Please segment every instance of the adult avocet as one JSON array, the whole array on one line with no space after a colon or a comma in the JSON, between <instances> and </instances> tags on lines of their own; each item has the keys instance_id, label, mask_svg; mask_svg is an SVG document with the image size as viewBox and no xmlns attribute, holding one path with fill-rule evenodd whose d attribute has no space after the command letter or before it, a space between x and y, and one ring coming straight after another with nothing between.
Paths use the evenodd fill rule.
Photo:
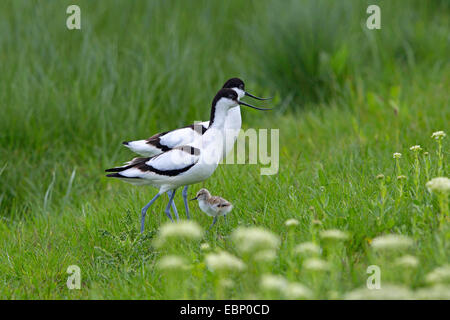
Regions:
<instances>
[{"instance_id":1,"label":"adult avocet","mask_svg":"<svg viewBox=\"0 0 450 320\"><path fill-rule=\"evenodd\" d=\"M124 166L105 170L108 172L115 172L106 176L110 177L114 177L136 185L150 185L159 188L159 192L156 195L147 205L142 208L141 215L141 233L144 229L145 216L148 209L160 196L166 192L171 191L169 202L165 210L166 215L173 221L169 211L174 198L177 187L198 183L205 180L210 177L217 167L223 155L223 139L225 122L228 110L239 105L243 105L260 110L271 110L255 107L238 100L238 93L231 89L221 89L214 98L212 104L209 126L201 137L189 144L176 147L152 157L134 159ZM175 207L173 207L175 214L177 215Z\"/></svg>"},{"instance_id":2,"label":"adult avocet","mask_svg":"<svg viewBox=\"0 0 450 320\"><path fill-rule=\"evenodd\" d=\"M124 145L134 152L147 157L151 157L179 146L186 145L192 142L206 131L211 121L205 121L196 124L173 130L156 134L147 139L141 140L123 142ZM225 131L223 146L224 150L222 158L226 156L232 149L239 133L242 123L241 113L239 104L237 106L230 108L227 114L224 125ZM253 95L245 91L245 84L240 78L231 78L225 82L222 88L228 88L234 90L238 95L239 100L246 96L260 100L267 100L271 98L261 98ZM187 217L189 220L189 211L187 195L188 186L185 186L182 192ZM169 192L169 198L171 196Z\"/></svg>"}]
</instances>

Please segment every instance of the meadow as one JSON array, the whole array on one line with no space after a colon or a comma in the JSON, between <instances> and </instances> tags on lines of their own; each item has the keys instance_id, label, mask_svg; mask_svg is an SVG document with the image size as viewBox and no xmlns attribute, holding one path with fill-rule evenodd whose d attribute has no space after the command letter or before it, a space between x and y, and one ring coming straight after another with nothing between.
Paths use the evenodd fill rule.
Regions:
<instances>
[{"instance_id":1,"label":"meadow","mask_svg":"<svg viewBox=\"0 0 450 320\"><path fill-rule=\"evenodd\" d=\"M66 29L68 1L7 1L0 2L0 183L0 299L450 299L450 232L448 179L430 181L437 177L448 177L450 102L450 6L448 1L309 1L305 0L217 1L75 1L81 8L81 30ZM106 178L103 170L135 157L120 142L137 139L208 118L211 100L224 81L231 77L242 77L249 92L274 99L257 105L276 108L269 114L243 109L243 129L253 128L280 129L279 173L272 176L259 175L262 165L220 165L211 179L190 188L190 197L202 186L234 203L226 222L221 218L211 232L205 233L211 221L193 201L190 205L192 221L186 222L180 190L175 200L183 222L171 224L163 212L166 200L157 202L147 214L145 234L139 234L140 210L157 191L151 187L136 187ZM366 29L367 5L378 4L382 10L381 30ZM81 289L67 289L68 266L77 264L81 271ZM379 266L381 290L370 290L366 288L368 266Z\"/></svg>"}]
</instances>

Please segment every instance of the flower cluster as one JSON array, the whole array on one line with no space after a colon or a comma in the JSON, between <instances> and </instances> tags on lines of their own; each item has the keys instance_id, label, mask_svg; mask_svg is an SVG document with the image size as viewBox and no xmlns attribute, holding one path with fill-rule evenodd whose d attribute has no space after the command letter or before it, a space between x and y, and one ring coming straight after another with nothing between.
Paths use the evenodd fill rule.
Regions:
<instances>
[{"instance_id":1,"label":"flower cluster","mask_svg":"<svg viewBox=\"0 0 450 320\"><path fill-rule=\"evenodd\" d=\"M271 291L280 291L280 292L284 291L288 284L287 280L283 277L279 275L267 274L266 274L261 277L261 287L266 290Z\"/></svg>"},{"instance_id":2,"label":"flower cluster","mask_svg":"<svg viewBox=\"0 0 450 320\"><path fill-rule=\"evenodd\" d=\"M274 250L279 247L280 240L276 235L269 231L262 228L254 227L244 228L246 227L241 227L232 232L232 238L238 250L243 253L249 253L254 254L259 251L268 250Z\"/></svg>"},{"instance_id":3,"label":"flower cluster","mask_svg":"<svg viewBox=\"0 0 450 320\"><path fill-rule=\"evenodd\" d=\"M174 255L169 255L160 259L157 264L157 267L162 270L178 270L185 269L186 267L186 260L182 257Z\"/></svg>"},{"instance_id":4,"label":"flower cluster","mask_svg":"<svg viewBox=\"0 0 450 320\"><path fill-rule=\"evenodd\" d=\"M299 221L295 219L291 218L293 219L289 219L285 221L285 225L288 227L293 226L297 226L299 223Z\"/></svg>"},{"instance_id":5,"label":"flower cluster","mask_svg":"<svg viewBox=\"0 0 450 320\"><path fill-rule=\"evenodd\" d=\"M261 278L261 282L260 284L262 289L269 292L276 292L290 299L306 299L312 296L311 290L305 286L297 282L290 283L283 277L279 275L268 274L264 274Z\"/></svg>"},{"instance_id":6,"label":"flower cluster","mask_svg":"<svg viewBox=\"0 0 450 320\"><path fill-rule=\"evenodd\" d=\"M200 239L203 235L203 231L201 227L197 223L190 221L182 221L177 223L167 223L161 227L155 242L155 246L159 247L163 245L168 241L172 239L192 240L196 240Z\"/></svg>"},{"instance_id":7,"label":"flower cluster","mask_svg":"<svg viewBox=\"0 0 450 320\"><path fill-rule=\"evenodd\" d=\"M311 298L312 294L311 290L309 289L305 286L297 282L295 282L288 284L288 285L285 292L286 292L286 296L290 299L306 299Z\"/></svg>"},{"instance_id":8,"label":"flower cluster","mask_svg":"<svg viewBox=\"0 0 450 320\"><path fill-rule=\"evenodd\" d=\"M427 282L439 284L440 283L450 283L450 265L445 265L435 269L431 272L427 274L426 278Z\"/></svg>"},{"instance_id":9,"label":"flower cluster","mask_svg":"<svg viewBox=\"0 0 450 320\"><path fill-rule=\"evenodd\" d=\"M405 255L396 259L394 262L395 265L404 268L414 268L418 266L419 262L417 258L413 256L409 255Z\"/></svg>"},{"instance_id":10,"label":"flower cluster","mask_svg":"<svg viewBox=\"0 0 450 320\"><path fill-rule=\"evenodd\" d=\"M295 252L299 254L320 254L321 250L319 246L312 242L305 242L297 245L294 249Z\"/></svg>"},{"instance_id":11,"label":"flower cluster","mask_svg":"<svg viewBox=\"0 0 450 320\"><path fill-rule=\"evenodd\" d=\"M346 300L407 300L413 298L413 293L406 287L389 284L383 284L381 289L375 290L371 290L367 288L356 289L346 294L345 297Z\"/></svg>"},{"instance_id":12,"label":"flower cluster","mask_svg":"<svg viewBox=\"0 0 450 320\"><path fill-rule=\"evenodd\" d=\"M436 177L426 183L426 186L430 191L440 193L449 193L450 191L450 179L446 177Z\"/></svg>"},{"instance_id":13,"label":"flower cluster","mask_svg":"<svg viewBox=\"0 0 450 320\"><path fill-rule=\"evenodd\" d=\"M305 268L311 271L324 271L328 270L330 266L329 265L327 262L321 259L317 258L312 258L305 260L304 265Z\"/></svg>"},{"instance_id":14,"label":"flower cluster","mask_svg":"<svg viewBox=\"0 0 450 320\"><path fill-rule=\"evenodd\" d=\"M410 238L406 236L393 234L388 234L390 235L385 235L377 237L372 240L371 245L374 249L381 250L385 250L402 249L410 247L413 243L413 242Z\"/></svg>"},{"instance_id":15,"label":"flower cluster","mask_svg":"<svg viewBox=\"0 0 450 320\"><path fill-rule=\"evenodd\" d=\"M433 133L431 137L437 140L438 140L442 139L446 137L446 135L444 131L437 131Z\"/></svg>"},{"instance_id":16,"label":"flower cluster","mask_svg":"<svg viewBox=\"0 0 450 320\"><path fill-rule=\"evenodd\" d=\"M267 262L275 260L276 256L276 251L271 249L267 249L269 250L263 250L258 252L254 255L254 259L258 261Z\"/></svg>"},{"instance_id":17,"label":"flower cluster","mask_svg":"<svg viewBox=\"0 0 450 320\"><path fill-rule=\"evenodd\" d=\"M208 254L205 259L206 263L209 269L213 271L239 271L245 269L246 265L238 258L227 252L221 251L222 252Z\"/></svg>"},{"instance_id":18,"label":"flower cluster","mask_svg":"<svg viewBox=\"0 0 450 320\"><path fill-rule=\"evenodd\" d=\"M320 236L322 239L329 240L346 240L350 237L349 236L347 233L337 229L330 229L328 230L324 230L320 232Z\"/></svg>"},{"instance_id":19,"label":"flower cluster","mask_svg":"<svg viewBox=\"0 0 450 320\"><path fill-rule=\"evenodd\" d=\"M420 145L415 145L411 147L410 146L410 150L416 152L418 152L422 150L422 149Z\"/></svg>"}]
</instances>

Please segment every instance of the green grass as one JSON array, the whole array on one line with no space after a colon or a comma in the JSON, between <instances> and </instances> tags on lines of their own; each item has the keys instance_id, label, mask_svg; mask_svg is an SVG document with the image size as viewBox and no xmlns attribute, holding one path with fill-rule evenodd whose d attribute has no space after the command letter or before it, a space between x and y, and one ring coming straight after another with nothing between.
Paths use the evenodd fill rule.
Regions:
<instances>
[{"instance_id":1,"label":"green grass","mask_svg":"<svg viewBox=\"0 0 450 320\"><path fill-rule=\"evenodd\" d=\"M366 1L293 1L284 3L269 1L133 1L81 1L82 31L68 31L65 26L67 1L36 2L24 1L3 1L0 5L0 105L0 282L0 297L10 299L51 299L286 298L285 292L264 291L259 282L264 273L282 275L289 283L298 282L311 289L311 298L343 298L351 291L366 286L366 268L373 264L381 266L381 281L418 294L431 287L426 276L435 269L450 263L450 224L442 218L438 198L424 187L426 182L436 176L448 176L448 137L443 140L444 163L440 175L436 142L430 135L437 130L450 131L449 7L446 1L380 1L383 29L371 32L365 28ZM191 195L202 186L235 204L226 224L221 218L214 229L202 239L158 248L153 244L161 225L167 222L163 201L158 201L148 213L144 237L139 235L140 208L157 192L151 188L139 188L105 178L103 170L134 157L119 142L129 139L147 137L154 133L208 118L211 98L227 78L237 75L245 80L248 91L261 96L275 95L271 104L278 110L270 114L243 110L243 128L280 128L280 167L278 175L260 176L261 165L221 165L210 179L189 189ZM237 227L259 226L273 232L281 241L274 261L262 263L240 253L231 236ZM209 243L211 251L225 250L242 259L248 266L246 271L223 273L209 271L204 261L209 251L200 250L200 243ZM329 263L329 271L307 271L304 257L294 255L293 246L311 240L322 248L320 258ZM414 244L403 252L378 253L369 245L376 236L395 233L410 237ZM191 268L167 272L155 266L168 253L184 256ZM82 290L68 290L66 268L75 264L82 269ZM349 240L330 244L319 237L320 230L337 229L349 233ZM414 255L420 264L414 269L399 269L393 261L404 254ZM212 222L192 203L192 217L204 230ZM393 152L402 152L401 173L406 176L402 197ZM415 182L414 155L409 146L421 144L419 181ZM384 173L385 201L381 201L381 181L375 177ZM219 281L231 278L236 285L225 290ZM283 224L292 217L300 224L290 229ZM175 201L184 218L183 203L179 194ZM428 176L424 151L430 152Z\"/></svg>"}]
</instances>

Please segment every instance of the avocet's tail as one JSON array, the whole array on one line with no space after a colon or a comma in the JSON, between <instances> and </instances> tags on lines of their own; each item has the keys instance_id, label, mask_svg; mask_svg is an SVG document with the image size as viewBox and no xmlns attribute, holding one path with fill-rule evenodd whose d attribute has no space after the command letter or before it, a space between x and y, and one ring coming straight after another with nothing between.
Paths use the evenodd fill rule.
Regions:
<instances>
[{"instance_id":1,"label":"avocet's tail","mask_svg":"<svg viewBox=\"0 0 450 320\"><path fill-rule=\"evenodd\" d=\"M105 176L112 178L118 178L123 181L136 185L143 185L148 184L146 180L141 178L143 172L139 170L139 166L145 166L145 163L151 158L143 158L139 157L127 162L124 166L116 167L105 170L107 172L113 172Z\"/></svg>"},{"instance_id":2,"label":"avocet's tail","mask_svg":"<svg viewBox=\"0 0 450 320\"><path fill-rule=\"evenodd\" d=\"M124 141L123 144L124 145L132 151L138 154L146 157L150 157L158 154L161 153L161 150L148 142L148 140L137 140L135 141Z\"/></svg>"},{"instance_id":3,"label":"avocet's tail","mask_svg":"<svg viewBox=\"0 0 450 320\"><path fill-rule=\"evenodd\" d=\"M126 170L138 165L143 164L149 160L150 160L150 157L146 157L144 158L140 157L136 157L130 161L125 163L125 165L119 167L109 168L111 169L106 169L105 172L114 172L119 173ZM114 175L116 174L111 174L106 176L111 177L120 177L122 176Z\"/></svg>"}]
</instances>

